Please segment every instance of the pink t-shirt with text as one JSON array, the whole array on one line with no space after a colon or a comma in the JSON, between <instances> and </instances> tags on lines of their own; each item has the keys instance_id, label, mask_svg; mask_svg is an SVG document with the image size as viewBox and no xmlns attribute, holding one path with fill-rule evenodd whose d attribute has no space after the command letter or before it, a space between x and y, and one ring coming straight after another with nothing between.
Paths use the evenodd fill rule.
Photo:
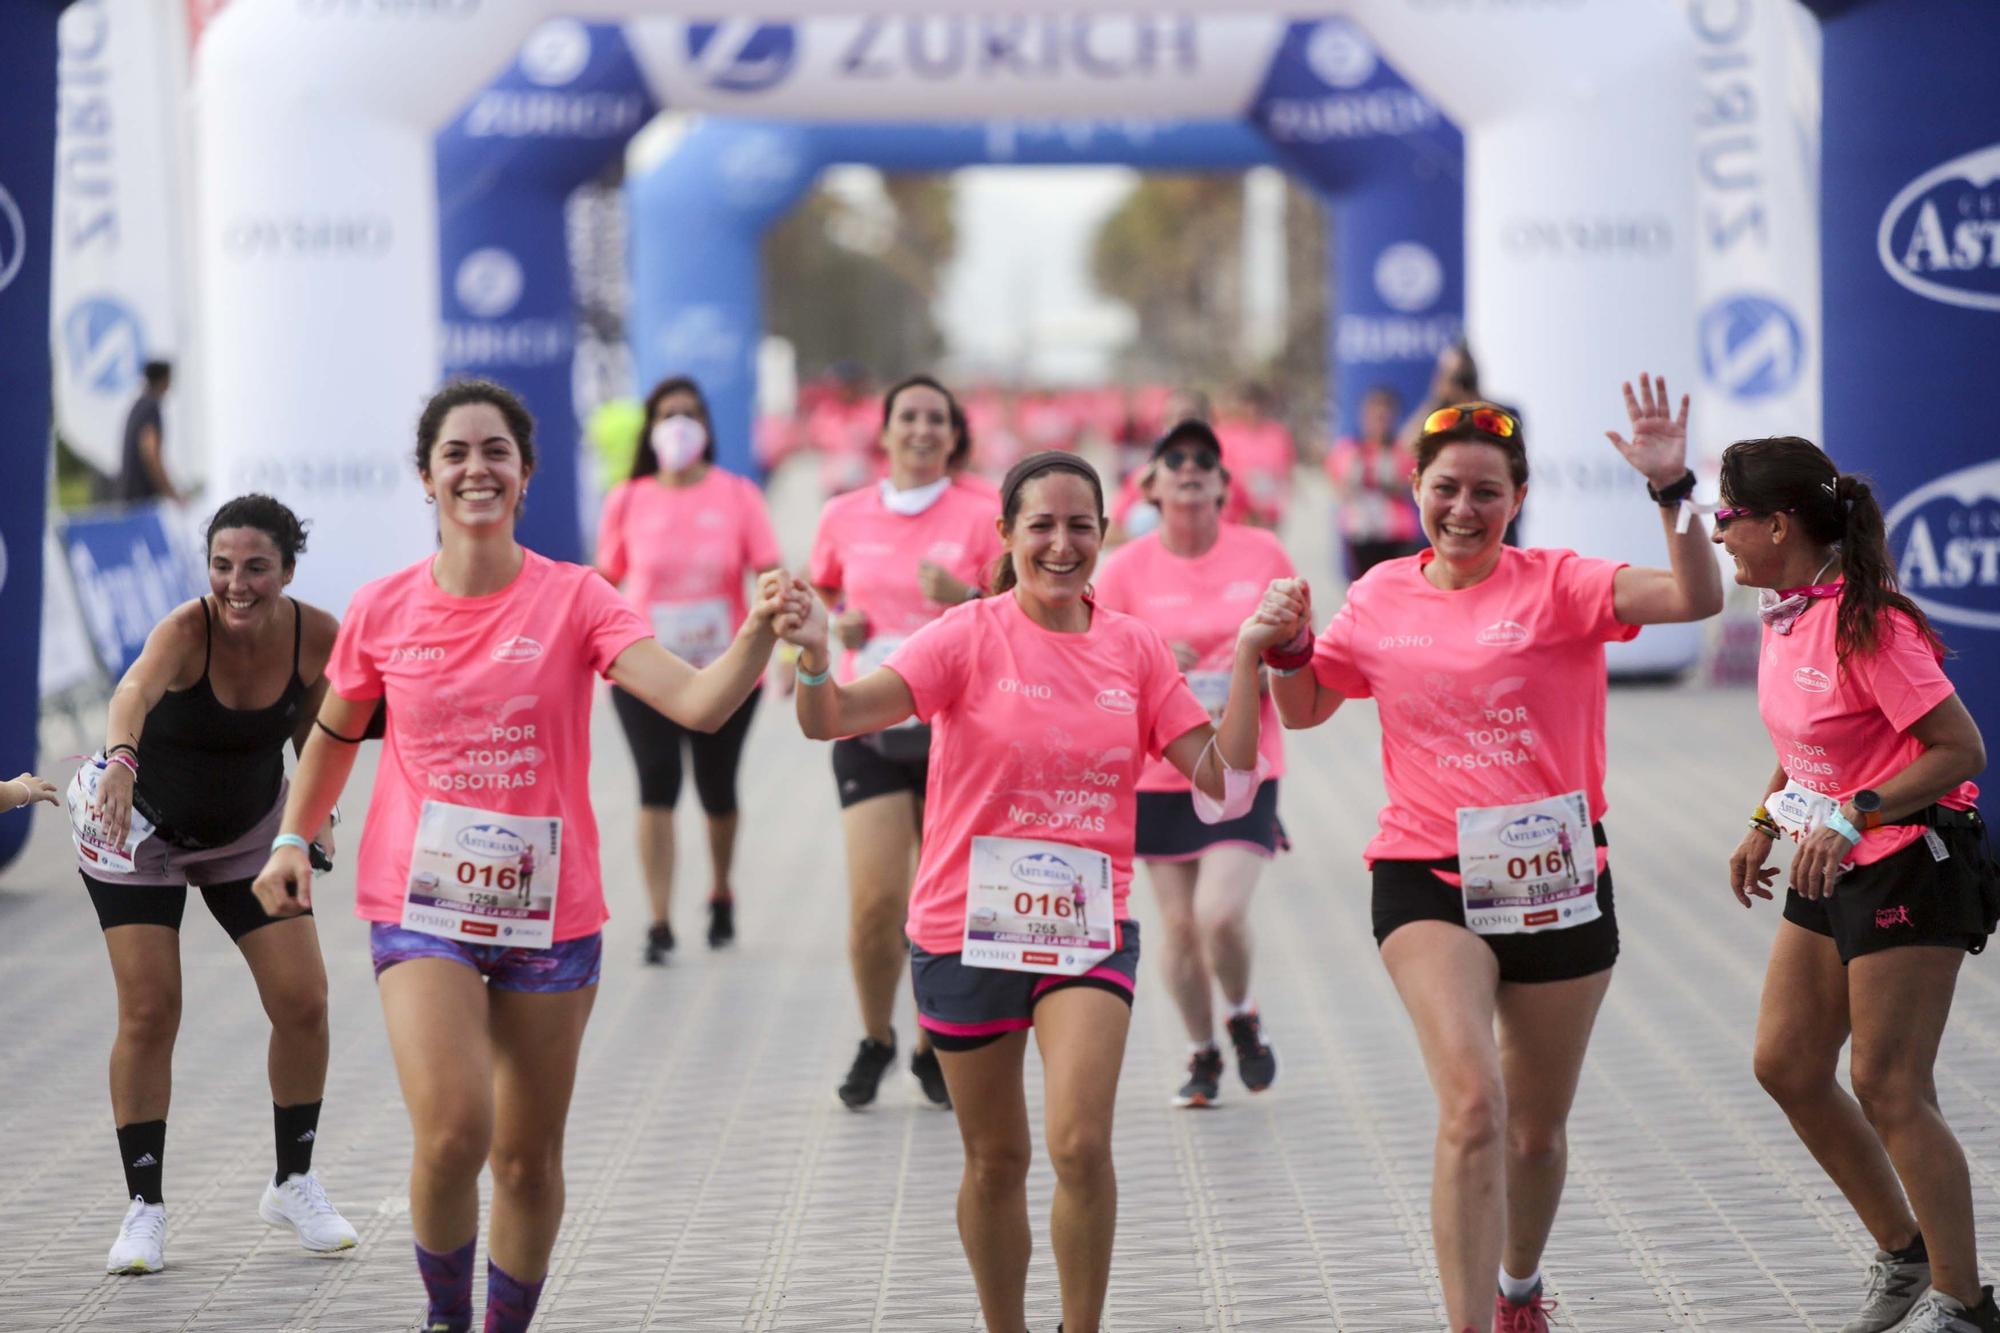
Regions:
<instances>
[{"instance_id":1,"label":"pink t-shirt with text","mask_svg":"<svg viewBox=\"0 0 2000 1333\"><path fill-rule=\"evenodd\" d=\"M356 913L369 922L400 921L421 804L432 799L517 816L558 817L564 822L554 936L558 941L590 935L608 918L601 881L596 824L589 798L589 726L593 675L603 675L628 646L652 635L649 627L596 571L526 552L522 570L504 590L482 597L453 597L436 587L429 558L359 589L343 618L326 672L332 691L351 700L387 699L388 726L356 869Z\"/></svg>"},{"instance_id":2,"label":"pink t-shirt with text","mask_svg":"<svg viewBox=\"0 0 2000 1333\"><path fill-rule=\"evenodd\" d=\"M1891 608L1880 617L1881 635L1875 652L1856 655L1842 669L1836 653L1838 598L1814 600L1784 636L1765 626L1758 675L1758 708L1787 776L1799 785L1845 802L1856 791L1876 787L1907 767L1925 748L1908 732L1912 725L1956 692L1941 668L1941 658L1907 614ZM1901 850L1923 834L1919 826L1890 826L1866 831L1848 860L1859 865L1874 863ZM1975 807L1978 786L1966 781L1938 801L1956 810Z\"/></svg>"},{"instance_id":3,"label":"pink t-shirt with text","mask_svg":"<svg viewBox=\"0 0 2000 1333\"><path fill-rule=\"evenodd\" d=\"M1185 643L1197 653L1196 672L1228 674L1232 667L1238 629L1255 610L1272 579L1292 577L1294 568L1276 535L1262 529L1224 523L1212 548L1197 558L1183 558L1168 551L1157 532L1122 545L1105 558L1093 581L1099 606L1137 616L1156 629L1169 644ZM1283 776L1283 729L1268 693L1260 707L1260 753L1272 778ZM1185 792L1191 788L1187 779L1163 759L1148 765L1138 785L1142 792Z\"/></svg>"},{"instance_id":4,"label":"pink t-shirt with text","mask_svg":"<svg viewBox=\"0 0 2000 1333\"><path fill-rule=\"evenodd\" d=\"M908 684L919 718L933 726L919 866L905 930L912 943L936 954L961 949L972 840L976 835L1043 839L1103 853L1111 859L1115 914L1125 918L1133 862L1139 777L1147 760L1207 720L1158 633L1136 618L1097 607L1087 633L1049 632L1028 619L1014 595L1008 593L953 608L895 650L886 664Z\"/></svg>"},{"instance_id":5,"label":"pink t-shirt with text","mask_svg":"<svg viewBox=\"0 0 2000 1333\"><path fill-rule=\"evenodd\" d=\"M762 493L752 481L712 465L698 481L684 487L666 484L652 476L619 484L606 497L599 529L597 565L641 615L650 615L653 606L727 599L732 629L741 625L747 613L746 581L753 574L779 566L781 557Z\"/></svg>"},{"instance_id":6,"label":"pink t-shirt with text","mask_svg":"<svg viewBox=\"0 0 2000 1333\"><path fill-rule=\"evenodd\" d=\"M965 583L982 589L1002 549L996 526L998 515L994 501L966 484L953 484L920 515L900 515L887 510L875 485L834 498L825 506L810 558L810 582L816 587L838 591L845 608L862 611L869 620L870 646L842 654L838 678L844 683L856 678L858 662L877 666L890 647L938 617L947 607L924 596L919 583L919 563L929 560Z\"/></svg>"},{"instance_id":7,"label":"pink t-shirt with text","mask_svg":"<svg viewBox=\"0 0 2000 1333\"><path fill-rule=\"evenodd\" d=\"M1380 714L1384 779L1388 797L1365 859L1431 860L1457 856L1456 809L1519 803L1582 790L1593 821L1604 813L1606 671L1602 644L1633 639L1639 629L1616 620L1612 586L1622 564L1555 549L1502 547L1495 572L1474 587L1451 591L1435 588L1421 572L1433 551L1380 563L1350 587L1344 604L1316 643L1312 670L1320 683L1350 698L1374 697Z\"/></svg>"}]
</instances>

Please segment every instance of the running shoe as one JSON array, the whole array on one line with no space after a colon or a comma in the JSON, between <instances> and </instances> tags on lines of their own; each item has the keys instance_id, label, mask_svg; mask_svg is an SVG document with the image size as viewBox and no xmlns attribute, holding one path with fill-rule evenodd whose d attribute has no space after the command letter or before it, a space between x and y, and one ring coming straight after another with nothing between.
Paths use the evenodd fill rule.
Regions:
<instances>
[{"instance_id":1,"label":"running shoe","mask_svg":"<svg viewBox=\"0 0 2000 1333\"><path fill-rule=\"evenodd\" d=\"M309 1251L328 1253L355 1247L358 1239L356 1231L329 1201L314 1172L290 1175L283 1184L267 1184L259 1208L259 1217L272 1226L289 1226L296 1232L300 1245Z\"/></svg>"},{"instance_id":2,"label":"running shoe","mask_svg":"<svg viewBox=\"0 0 2000 1333\"><path fill-rule=\"evenodd\" d=\"M430 1320L427 1313L414 1325L415 1333L470 1333L470 1323L456 1324L441 1320Z\"/></svg>"},{"instance_id":3,"label":"running shoe","mask_svg":"<svg viewBox=\"0 0 2000 1333\"><path fill-rule=\"evenodd\" d=\"M735 933L733 914L733 898L729 897L710 898L708 905L710 918L707 936L707 943L711 949L720 948L734 941Z\"/></svg>"},{"instance_id":4,"label":"running shoe","mask_svg":"<svg viewBox=\"0 0 2000 1333\"><path fill-rule=\"evenodd\" d=\"M2000 1307L1996 1307L1992 1286L1985 1286L1978 1305L1968 1308L1941 1292L1930 1290L1916 1301L1903 1321L1893 1326L1895 1333L2000 1333Z\"/></svg>"},{"instance_id":5,"label":"running shoe","mask_svg":"<svg viewBox=\"0 0 2000 1333\"><path fill-rule=\"evenodd\" d=\"M1240 1077L1248 1090L1254 1093L1263 1091L1274 1082L1277 1072L1277 1058L1273 1049L1262 1039L1260 1017L1255 1011L1227 1019L1226 1026L1236 1054Z\"/></svg>"},{"instance_id":6,"label":"running shoe","mask_svg":"<svg viewBox=\"0 0 2000 1333\"><path fill-rule=\"evenodd\" d=\"M851 1110L858 1110L874 1103L882 1076L895 1060L896 1048L892 1031L891 1042L885 1043L866 1037L860 1042L852 1064L837 1093L841 1102Z\"/></svg>"},{"instance_id":7,"label":"running shoe","mask_svg":"<svg viewBox=\"0 0 2000 1333\"><path fill-rule=\"evenodd\" d=\"M120 1233L108 1252L106 1272L114 1274L140 1274L158 1272L164 1269L163 1245L166 1226L166 1212L163 1204L149 1204L139 1197L134 1196L121 1224Z\"/></svg>"},{"instance_id":8,"label":"running shoe","mask_svg":"<svg viewBox=\"0 0 2000 1333\"><path fill-rule=\"evenodd\" d=\"M910 1065L911 1072L917 1078L927 1102L936 1109L949 1110L952 1104L939 1060L933 1049L918 1050L913 1056Z\"/></svg>"},{"instance_id":9,"label":"running shoe","mask_svg":"<svg viewBox=\"0 0 2000 1333\"><path fill-rule=\"evenodd\" d=\"M1559 1302L1544 1298L1542 1284L1538 1281L1529 1297L1523 1302L1510 1301L1503 1293L1496 1293L1494 1333L1550 1333L1549 1313L1557 1308Z\"/></svg>"},{"instance_id":10,"label":"running shoe","mask_svg":"<svg viewBox=\"0 0 2000 1333\"><path fill-rule=\"evenodd\" d=\"M1870 1266L1868 1287L1861 1310L1839 1329L1839 1333L1885 1333L1896 1326L1909 1312L1929 1287L1930 1267L1927 1261L1900 1262L1890 1252L1878 1250Z\"/></svg>"},{"instance_id":11,"label":"running shoe","mask_svg":"<svg viewBox=\"0 0 2000 1333\"><path fill-rule=\"evenodd\" d=\"M676 944L670 924L660 923L649 926L644 957L645 963L649 965L663 965Z\"/></svg>"},{"instance_id":12,"label":"running shoe","mask_svg":"<svg viewBox=\"0 0 2000 1333\"><path fill-rule=\"evenodd\" d=\"M1211 1045L1193 1054L1189 1061L1189 1076L1173 1099L1173 1105L1184 1108L1212 1106L1218 1101L1223 1062L1220 1050Z\"/></svg>"}]
</instances>

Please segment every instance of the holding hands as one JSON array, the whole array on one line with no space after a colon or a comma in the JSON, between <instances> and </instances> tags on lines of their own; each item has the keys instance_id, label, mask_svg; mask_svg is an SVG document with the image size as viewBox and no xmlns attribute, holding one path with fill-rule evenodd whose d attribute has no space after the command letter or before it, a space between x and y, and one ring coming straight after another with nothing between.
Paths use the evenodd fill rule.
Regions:
<instances>
[{"instance_id":1,"label":"holding hands","mask_svg":"<svg viewBox=\"0 0 2000 1333\"><path fill-rule=\"evenodd\" d=\"M1665 379L1642 373L1637 396L1630 381L1622 385L1632 436L1629 441L1615 431L1606 431L1607 437L1631 465L1657 489L1663 489L1680 480L1687 471L1687 445L1688 395L1682 394L1677 415L1671 410Z\"/></svg>"},{"instance_id":2,"label":"holding hands","mask_svg":"<svg viewBox=\"0 0 2000 1333\"><path fill-rule=\"evenodd\" d=\"M779 567L761 573L757 579L749 617L750 622L760 627L769 627L774 634L784 638L783 627L787 617L802 618L812 597L809 585L783 568Z\"/></svg>"},{"instance_id":3,"label":"holding hands","mask_svg":"<svg viewBox=\"0 0 2000 1333\"><path fill-rule=\"evenodd\" d=\"M1258 653L1295 646L1301 638L1309 641L1311 630L1310 590L1305 580L1297 578L1272 580L1258 607L1243 624L1239 632L1238 647Z\"/></svg>"},{"instance_id":4,"label":"holding hands","mask_svg":"<svg viewBox=\"0 0 2000 1333\"><path fill-rule=\"evenodd\" d=\"M830 657L828 644L831 631L827 609L809 585L794 577L785 609L773 622L773 628L781 639L805 652L815 653L824 661ZM842 619L852 616L859 617L859 613L844 613Z\"/></svg>"}]
</instances>

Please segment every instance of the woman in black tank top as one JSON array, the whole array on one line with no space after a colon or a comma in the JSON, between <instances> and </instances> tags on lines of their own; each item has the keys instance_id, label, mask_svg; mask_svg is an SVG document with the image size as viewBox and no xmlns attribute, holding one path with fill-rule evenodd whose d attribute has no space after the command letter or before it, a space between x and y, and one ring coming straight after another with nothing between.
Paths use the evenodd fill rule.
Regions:
<instances>
[{"instance_id":1,"label":"woman in black tank top","mask_svg":"<svg viewBox=\"0 0 2000 1333\"><path fill-rule=\"evenodd\" d=\"M224 504L207 531L210 595L180 606L157 625L110 700L104 753L80 777L95 782L84 803L96 839L78 842L80 869L105 933L119 1000L119 1022L110 1060L111 1093L130 1206L107 1261L107 1272L148 1272L163 1267L164 1214L161 1187L173 1049L181 1006L178 929L190 884L238 946L251 970L272 1026L269 1065L277 1140L276 1167L257 1210L267 1223L292 1225L305 1249L324 1251L351 1247L356 1234L327 1200L310 1166L328 1060L325 970L311 917L280 920L263 912L249 886L277 829L285 794L283 746L301 747L326 688L322 674L338 627L333 615L283 595L305 543L302 525L289 509L267 496L249 495ZM331 823L318 841L331 854Z\"/></svg>"}]
</instances>

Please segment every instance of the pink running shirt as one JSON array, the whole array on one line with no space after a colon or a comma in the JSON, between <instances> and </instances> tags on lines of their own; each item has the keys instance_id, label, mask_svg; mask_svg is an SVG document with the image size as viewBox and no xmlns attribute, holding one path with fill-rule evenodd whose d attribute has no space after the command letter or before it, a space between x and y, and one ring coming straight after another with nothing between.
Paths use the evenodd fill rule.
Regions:
<instances>
[{"instance_id":1,"label":"pink running shirt","mask_svg":"<svg viewBox=\"0 0 2000 1333\"><path fill-rule=\"evenodd\" d=\"M879 488L873 484L827 502L810 557L810 583L839 592L846 608L860 610L869 618L871 641L901 641L942 614L947 607L924 596L918 584L920 562L930 560L969 585L984 588L1002 547L997 528L998 506L971 485L953 484L921 515L897 515L883 506ZM844 684L854 679L864 650L842 652L837 677Z\"/></svg>"},{"instance_id":2,"label":"pink running shirt","mask_svg":"<svg viewBox=\"0 0 2000 1333\"><path fill-rule=\"evenodd\" d=\"M622 588L630 605L644 617L655 604L677 604L726 597L732 609L732 627L740 626L747 615L746 582L750 577L783 563L762 493L752 481L712 465L700 479L688 486L672 486L650 476L621 483L606 496L600 524L597 566L609 580Z\"/></svg>"},{"instance_id":3,"label":"pink running shirt","mask_svg":"<svg viewBox=\"0 0 2000 1333\"><path fill-rule=\"evenodd\" d=\"M1100 565L1094 581L1099 606L1135 616L1152 626L1170 644L1183 641L1198 654L1196 671L1228 673L1232 668L1236 638L1242 623L1255 611L1272 579L1293 577L1294 568L1276 535L1262 529L1224 524L1212 549L1190 560L1167 551L1157 531L1118 547ZM1283 776L1283 729L1268 693L1260 711L1260 752L1271 778ZM1191 789L1187 779L1163 759L1147 765L1137 789L1148 792L1185 792Z\"/></svg>"},{"instance_id":4,"label":"pink running shirt","mask_svg":"<svg viewBox=\"0 0 2000 1333\"><path fill-rule=\"evenodd\" d=\"M1132 871L1139 777L1146 760L1207 721L1158 634L1136 618L1098 607L1085 634L1052 633L1031 621L1010 593L955 607L896 649L886 664L908 683L920 719L933 725L920 858L905 931L913 943L935 954L961 950L972 838L977 835L1045 839L1104 853L1112 860L1114 915L1124 919Z\"/></svg>"},{"instance_id":5,"label":"pink running shirt","mask_svg":"<svg viewBox=\"0 0 2000 1333\"><path fill-rule=\"evenodd\" d=\"M505 589L483 597L452 597L436 587L429 558L359 589L343 618L326 672L332 691L352 701L387 698L388 724L356 867L356 914L374 923L400 921L419 812L427 798L522 816L558 816L564 821L554 940L587 937L608 919L601 882L596 825L589 797L589 728L593 674L603 675L624 649L652 635L649 627L592 568L554 561L528 550L521 571Z\"/></svg>"},{"instance_id":6,"label":"pink running shirt","mask_svg":"<svg viewBox=\"0 0 2000 1333\"><path fill-rule=\"evenodd\" d=\"M1838 598L1814 600L1794 623L1789 636L1765 627L1758 676L1758 708L1786 774L1800 786L1846 801L1855 791L1876 787L1904 769L1925 750L1908 729L1956 691L1941 669L1941 658L1905 613L1891 609L1881 617L1882 634L1878 650L1851 659L1843 671L1836 656ZM1898 852L1923 835L1920 826L1891 826L1866 831L1848 861L1868 865ZM1967 781L1939 800L1939 804L1962 810L1976 806L1978 786Z\"/></svg>"},{"instance_id":7,"label":"pink running shirt","mask_svg":"<svg viewBox=\"0 0 2000 1333\"><path fill-rule=\"evenodd\" d=\"M1249 515L1272 526L1280 521L1289 505L1297 450L1290 432L1278 421L1266 419L1224 419L1214 426L1223 447L1223 458L1236 483L1247 491Z\"/></svg>"},{"instance_id":8,"label":"pink running shirt","mask_svg":"<svg viewBox=\"0 0 2000 1333\"><path fill-rule=\"evenodd\" d=\"M1422 572L1434 551L1382 562L1349 587L1346 601L1316 644L1312 670L1319 682L1349 698L1376 698L1381 722L1383 771L1388 797L1364 859L1431 860L1457 856L1456 809L1517 803L1582 790L1594 821L1604 814L1606 672L1602 644L1635 638L1639 627L1618 622L1613 609L1613 581L1622 564L1555 549L1502 547L1495 572L1472 588L1446 592L1431 585Z\"/></svg>"}]
</instances>

